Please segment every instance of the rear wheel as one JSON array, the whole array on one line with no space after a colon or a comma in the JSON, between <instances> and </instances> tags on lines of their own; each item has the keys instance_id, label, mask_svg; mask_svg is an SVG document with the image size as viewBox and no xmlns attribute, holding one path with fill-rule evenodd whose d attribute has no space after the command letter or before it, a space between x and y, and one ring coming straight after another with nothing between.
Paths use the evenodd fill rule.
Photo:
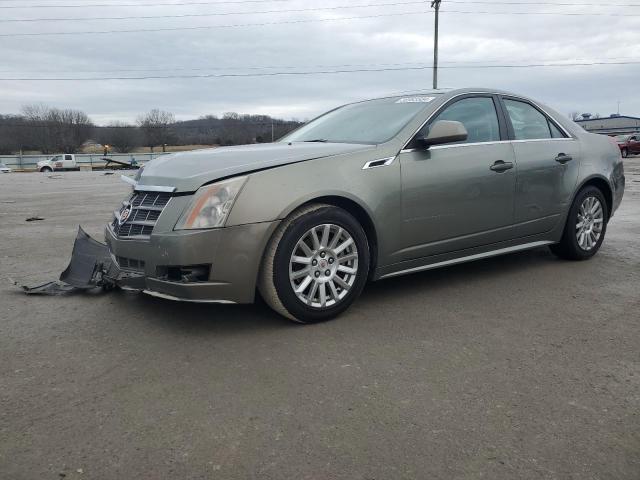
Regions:
<instances>
[{"instance_id":1,"label":"rear wheel","mask_svg":"<svg viewBox=\"0 0 640 480\"><path fill-rule=\"evenodd\" d=\"M322 204L314 204L299 209L282 222L274 234L265 254L259 280L259 291L267 303L280 314L292 320L302 323L314 323L331 319L346 310L359 296L367 280L370 254L366 234L355 218L346 211L334 206Z\"/></svg>"},{"instance_id":2,"label":"rear wheel","mask_svg":"<svg viewBox=\"0 0 640 480\"><path fill-rule=\"evenodd\" d=\"M550 247L553 253L562 258L573 260L583 260L588 259L595 255L604 241L608 219L607 205L603 194L597 187L587 186L578 193L571 207L561 242Z\"/></svg>"},{"instance_id":3,"label":"rear wheel","mask_svg":"<svg viewBox=\"0 0 640 480\"><path fill-rule=\"evenodd\" d=\"M628 155L629 153L627 148L623 148L621 151L622 157L624 158L628 158Z\"/></svg>"}]
</instances>

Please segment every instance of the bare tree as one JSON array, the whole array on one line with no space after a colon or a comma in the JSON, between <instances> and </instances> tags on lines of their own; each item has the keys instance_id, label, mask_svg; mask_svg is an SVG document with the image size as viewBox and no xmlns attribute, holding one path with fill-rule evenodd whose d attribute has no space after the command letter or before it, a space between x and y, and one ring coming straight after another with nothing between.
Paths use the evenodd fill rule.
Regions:
<instances>
[{"instance_id":1,"label":"bare tree","mask_svg":"<svg viewBox=\"0 0 640 480\"><path fill-rule=\"evenodd\" d=\"M152 149L157 146L173 143L174 138L174 134L171 127L175 124L175 116L171 113L157 109L153 109L148 113L139 117L137 123L142 132L144 140L144 144Z\"/></svg>"},{"instance_id":2,"label":"bare tree","mask_svg":"<svg viewBox=\"0 0 640 480\"><path fill-rule=\"evenodd\" d=\"M24 119L21 117L13 115L0 115L0 154L12 154L18 151L22 148L22 140L24 129Z\"/></svg>"},{"instance_id":3,"label":"bare tree","mask_svg":"<svg viewBox=\"0 0 640 480\"><path fill-rule=\"evenodd\" d=\"M580 112L576 111L571 111L573 112L569 113L569 118L574 121L578 120L582 117L581 116Z\"/></svg>"},{"instance_id":4,"label":"bare tree","mask_svg":"<svg viewBox=\"0 0 640 480\"><path fill-rule=\"evenodd\" d=\"M81 111L69 109L63 110L49 107L43 104L25 105L22 110L25 124L25 132L23 143L44 153L50 153L56 150L66 153L75 153L92 134L94 126L87 114Z\"/></svg>"},{"instance_id":5,"label":"bare tree","mask_svg":"<svg viewBox=\"0 0 640 480\"><path fill-rule=\"evenodd\" d=\"M121 122L112 122L109 126L100 128L98 134L97 140L102 144L111 146L120 153L129 153L142 144L142 136L141 132L137 127Z\"/></svg>"}]
</instances>

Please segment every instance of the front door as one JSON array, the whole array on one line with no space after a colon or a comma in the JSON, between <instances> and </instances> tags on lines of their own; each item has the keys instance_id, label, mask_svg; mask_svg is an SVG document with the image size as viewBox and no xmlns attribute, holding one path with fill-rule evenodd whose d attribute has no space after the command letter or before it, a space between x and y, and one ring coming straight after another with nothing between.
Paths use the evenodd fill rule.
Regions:
<instances>
[{"instance_id":1,"label":"front door","mask_svg":"<svg viewBox=\"0 0 640 480\"><path fill-rule=\"evenodd\" d=\"M451 120L463 123L469 135L466 141L453 144L434 146L428 149L405 149L400 154L402 185L402 210L404 247L396 256L397 261L410 260L494 243L509 239L514 217L514 195L516 179L515 159L512 145L506 141L506 126L503 118L498 115L498 100L491 95L483 96L467 96L448 105L430 121L420 134L424 135L431 124L439 120Z\"/></svg>"}]
</instances>

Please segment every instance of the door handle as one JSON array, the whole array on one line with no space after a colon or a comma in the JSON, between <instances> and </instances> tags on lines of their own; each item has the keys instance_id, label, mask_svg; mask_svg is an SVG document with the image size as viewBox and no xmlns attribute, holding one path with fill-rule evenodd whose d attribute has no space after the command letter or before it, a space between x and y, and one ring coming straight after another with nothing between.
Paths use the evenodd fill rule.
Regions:
<instances>
[{"instance_id":1,"label":"door handle","mask_svg":"<svg viewBox=\"0 0 640 480\"><path fill-rule=\"evenodd\" d=\"M573 160L573 157L569 155L563 154L565 153L560 153L555 159L555 161L561 164L565 164L570 161Z\"/></svg>"},{"instance_id":2,"label":"door handle","mask_svg":"<svg viewBox=\"0 0 640 480\"><path fill-rule=\"evenodd\" d=\"M505 162L501 160L497 160L494 164L490 166L490 170L491 170L498 173L502 173L514 167L514 164L511 162Z\"/></svg>"}]
</instances>

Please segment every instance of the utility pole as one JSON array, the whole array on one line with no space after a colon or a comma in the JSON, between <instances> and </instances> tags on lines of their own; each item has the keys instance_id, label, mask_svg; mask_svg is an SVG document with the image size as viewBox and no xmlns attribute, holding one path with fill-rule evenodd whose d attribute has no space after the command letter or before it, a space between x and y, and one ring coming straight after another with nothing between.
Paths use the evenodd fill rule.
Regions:
<instances>
[{"instance_id":1,"label":"utility pole","mask_svg":"<svg viewBox=\"0 0 640 480\"><path fill-rule=\"evenodd\" d=\"M435 18L434 41L434 52L433 75L433 88L435 91L438 87L438 47L439 25L439 13L440 5L442 0L432 0L431 4L431 8L435 8Z\"/></svg>"}]
</instances>

